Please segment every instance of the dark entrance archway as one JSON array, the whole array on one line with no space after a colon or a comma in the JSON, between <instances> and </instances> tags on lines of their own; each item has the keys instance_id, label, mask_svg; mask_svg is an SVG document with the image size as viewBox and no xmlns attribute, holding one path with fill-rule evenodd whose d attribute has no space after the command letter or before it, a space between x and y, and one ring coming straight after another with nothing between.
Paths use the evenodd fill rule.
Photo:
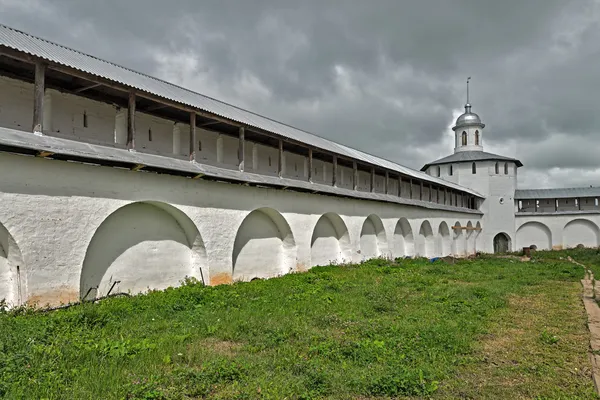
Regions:
<instances>
[{"instance_id":1,"label":"dark entrance archway","mask_svg":"<svg viewBox=\"0 0 600 400\"><path fill-rule=\"evenodd\" d=\"M507 234L503 233L499 233L494 237L493 241L494 249L494 253L505 253L509 251L510 251L511 246L510 245L510 238Z\"/></svg>"}]
</instances>

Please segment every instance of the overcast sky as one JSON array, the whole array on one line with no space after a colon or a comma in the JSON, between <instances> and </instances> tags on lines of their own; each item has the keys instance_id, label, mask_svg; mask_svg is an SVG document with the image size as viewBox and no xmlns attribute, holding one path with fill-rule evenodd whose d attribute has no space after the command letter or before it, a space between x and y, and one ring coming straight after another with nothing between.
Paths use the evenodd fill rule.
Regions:
<instances>
[{"instance_id":1,"label":"overcast sky","mask_svg":"<svg viewBox=\"0 0 600 400\"><path fill-rule=\"evenodd\" d=\"M452 123L464 109L466 77L472 76L471 103L484 122L483 142L485 151L518 158L526 165L519 169L520 188L600 185L600 2L595 0L301 0L52 0L0 0L1 23L189 88L339 142L419 170L424 163L453 153Z\"/></svg>"}]
</instances>

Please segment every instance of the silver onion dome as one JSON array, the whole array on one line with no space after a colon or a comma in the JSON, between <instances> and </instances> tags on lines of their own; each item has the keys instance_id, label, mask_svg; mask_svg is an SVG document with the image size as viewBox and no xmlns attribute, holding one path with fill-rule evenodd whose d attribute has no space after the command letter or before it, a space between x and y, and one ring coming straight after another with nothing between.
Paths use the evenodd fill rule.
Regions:
<instances>
[{"instance_id":1,"label":"silver onion dome","mask_svg":"<svg viewBox=\"0 0 600 400\"><path fill-rule=\"evenodd\" d=\"M481 121L480 117L475 113L471 112L471 106L468 102L465 106L465 112L457 118L456 123L453 130L455 130L461 127L468 126L479 125L482 129L485 125Z\"/></svg>"}]
</instances>

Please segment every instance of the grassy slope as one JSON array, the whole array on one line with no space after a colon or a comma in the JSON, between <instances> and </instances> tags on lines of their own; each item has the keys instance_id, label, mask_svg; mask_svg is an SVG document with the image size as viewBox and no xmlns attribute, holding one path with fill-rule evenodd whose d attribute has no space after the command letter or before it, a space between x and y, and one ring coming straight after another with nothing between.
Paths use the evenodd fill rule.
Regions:
<instances>
[{"instance_id":1,"label":"grassy slope","mask_svg":"<svg viewBox=\"0 0 600 400\"><path fill-rule=\"evenodd\" d=\"M560 260L524 263L511 260L483 259L448 265L441 262L403 261L399 264L374 261L358 266L316 268L307 273L289 275L276 279L216 287L194 285L132 298L113 299L44 315L0 315L0 394L10 398L63 398L68 399L157 398L327 398L404 397L465 398L595 398L589 372L587 334L578 281L583 275L581 268ZM587 263L600 258L588 251Z\"/></svg>"}]
</instances>

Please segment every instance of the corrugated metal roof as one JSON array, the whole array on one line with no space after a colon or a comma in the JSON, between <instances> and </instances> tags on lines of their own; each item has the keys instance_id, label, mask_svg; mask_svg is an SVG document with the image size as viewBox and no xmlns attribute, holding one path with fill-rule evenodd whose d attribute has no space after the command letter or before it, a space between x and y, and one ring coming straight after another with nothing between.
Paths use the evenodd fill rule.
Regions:
<instances>
[{"instance_id":1,"label":"corrugated metal roof","mask_svg":"<svg viewBox=\"0 0 600 400\"><path fill-rule=\"evenodd\" d=\"M518 167L524 166L520 161L516 159L485 152L481 151L461 151L429 163L422 167L421 171L425 171L429 166L453 163L460 162L464 162L483 161L487 160L494 161L508 161L515 162Z\"/></svg>"},{"instance_id":2,"label":"corrugated metal roof","mask_svg":"<svg viewBox=\"0 0 600 400\"><path fill-rule=\"evenodd\" d=\"M256 128L333 153L407 175L416 178L472 194L479 197L484 197L475 191L428 175L401 165L334 142L257 114L175 85L137 72L29 34L0 24L0 45L102 78L125 85L150 94L213 114L247 126Z\"/></svg>"},{"instance_id":3,"label":"corrugated metal roof","mask_svg":"<svg viewBox=\"0 0 600 400\"><path fill-rule=\"evenodd\" d=\"M566 188L544 189L518 189L515 193L515 199L521 199L519 200L530 199L562 198L594 197L600 197L600 187L582 187L580 188Z\"/></svg>"}]
</instances>

